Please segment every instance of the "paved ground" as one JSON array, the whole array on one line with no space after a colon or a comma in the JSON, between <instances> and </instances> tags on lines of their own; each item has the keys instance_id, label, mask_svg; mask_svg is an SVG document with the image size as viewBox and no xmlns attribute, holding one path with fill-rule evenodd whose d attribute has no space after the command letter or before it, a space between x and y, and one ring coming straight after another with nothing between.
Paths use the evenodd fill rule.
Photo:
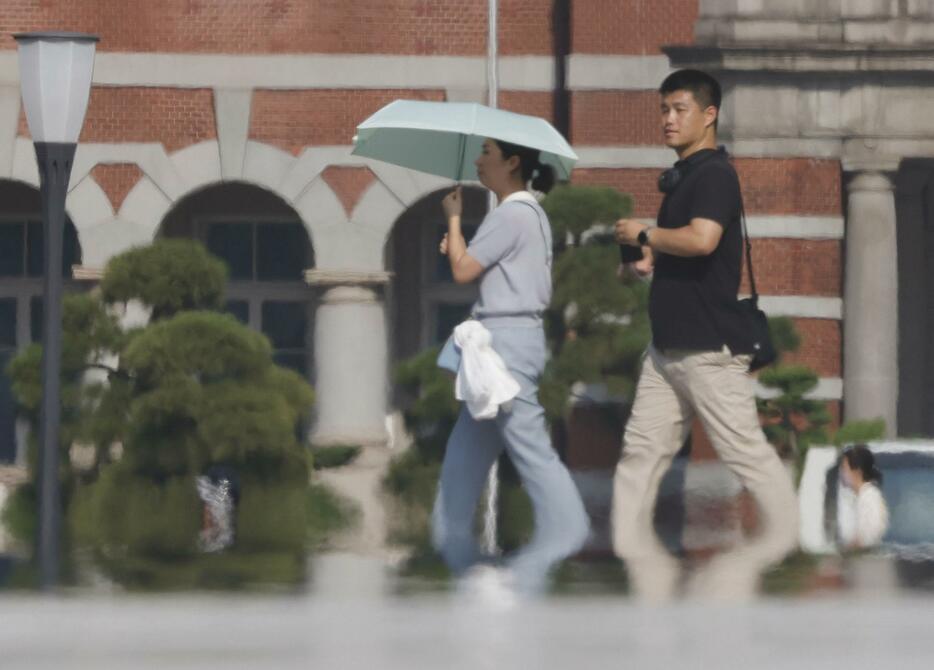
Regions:
<instances>
[{"instance_id":1,"label":"paved ground","mask_svg":"<svg viewBox=\"0 0 934 670\"><path fill-rule=\"evenodd\" d=\"M625 668L654 669L698 668L893 669L930 668L934 660L932 602L919 600L859 604L848 600L805 602L761 602L751 606L711 608L700 605L645 608L617 599L559 599L501 614L458 605L456 598L429 597L378 601L302 597L232 598L189 596L185 597L64 599L8 598L0 602L0 664L5 670L57 668L105 669L212 668L338 669L503 668Z\"/></svg>"},{"instance_id":2,"label":"paved ground","mask_svg":"<svg viewBox=\"0 0 934 670\"><path fill-rule=\"evenodd\" d=\"M883 587L850 591L830 597L761 599L747 605L715 605L699 602L650 607L616 596L554 597L505 612L486 609L455 594L396 596L391 572L370 560L341 554L316 563L315 587L305 594L284 596L225 596L198 594L146 596L74 592L52 597L8 593L0 597L0 669L144 670L169 668L209 670L320 668L380 670L529 668L533 670L611 668L650 670L745 668L760 670L783 669L908 670L934 666L934 599Z\"/></svg>"}]
</instances>

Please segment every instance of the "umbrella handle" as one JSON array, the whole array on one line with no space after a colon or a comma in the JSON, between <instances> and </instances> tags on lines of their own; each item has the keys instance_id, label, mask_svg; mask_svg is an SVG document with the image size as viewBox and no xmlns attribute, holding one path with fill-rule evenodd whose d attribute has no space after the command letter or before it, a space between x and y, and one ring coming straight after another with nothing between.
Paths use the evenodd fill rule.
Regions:
<instances>
[{"instance_id":1,"label":"umbrella handle","mask_svg":"<svg viewBox=\"0 0 934 670\"><path fill-rule=\"evenodd\" d=\"M456 179L458 183L462 180L463 170L463 166L465 155L467 139L467 134L460 134L459 139L459 149L458 153L459 157Z\"/></svg>"}]
</instances>

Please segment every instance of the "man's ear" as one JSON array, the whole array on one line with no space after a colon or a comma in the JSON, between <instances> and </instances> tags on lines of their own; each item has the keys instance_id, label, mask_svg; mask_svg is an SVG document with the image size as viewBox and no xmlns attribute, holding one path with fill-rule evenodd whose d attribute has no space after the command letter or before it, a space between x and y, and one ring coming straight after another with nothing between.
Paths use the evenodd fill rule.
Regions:
<instances>
[{"instance_id":1,"label":"man's ear","mask_svg":"<svg viewBox=\"0 0 934 670\"><path fill-rule=\"evenodd\" d=\"M705 118L705 127L709 127L714 126L718 119L719 115L719 111L717 107L710 105L705 109L703 113Z\"/></svg>"}]
</instances>

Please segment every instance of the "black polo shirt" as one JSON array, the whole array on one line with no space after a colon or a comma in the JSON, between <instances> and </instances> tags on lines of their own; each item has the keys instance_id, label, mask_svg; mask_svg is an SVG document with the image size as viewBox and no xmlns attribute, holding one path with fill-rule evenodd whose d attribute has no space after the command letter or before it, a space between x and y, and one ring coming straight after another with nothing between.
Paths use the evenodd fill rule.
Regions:
<instances>
[{"instance_id":1,"label":"black polo shirt","mask_svg":"<svg viewBox=\"0 0 934 670\"><path fill-rule=\"evenodd\" d=\"M752 339L739 308L737 296L741 279L743 239L740 217L741 196L738 178L725 153L706 148L675 164L684 171L684 176L675 190L664 197L658 216L658 227L672 229L687 226L694 217L714 220L724 228L719 244L710 255L699 257L680 257L655 251L654 275L651 286L649 308L654 345L660 349L683 349L703 351L718 351L726 344L734 354L753 353Z\"/></svg>"}]
</instances>

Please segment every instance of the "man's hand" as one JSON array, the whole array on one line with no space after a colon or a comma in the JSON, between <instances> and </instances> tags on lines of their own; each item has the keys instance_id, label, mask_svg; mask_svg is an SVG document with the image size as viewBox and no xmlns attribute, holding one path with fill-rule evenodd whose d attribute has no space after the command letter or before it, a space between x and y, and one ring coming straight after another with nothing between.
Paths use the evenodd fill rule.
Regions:
<instances>
[{"instance_id":1,"label":"man's hand","mask_svg":"<svg viewBox=\"0 0 934 670\"><path fill-rule=\"evenodd\" d=\"M620 264L617 271L617 275L620 279L624 278L626 274L631 274L641 279L645 279L651 276L654 270L654 255L651 248L647 247L642 247L643 258L638 261L632 263Z\"/></svg>"},{"instance_id":2,"label":"man's hand","mask_svg":"<svg viewBox=\"0 0 934 670\"><path fill-rule=\"evenodd\" d=\"M632 270L639 278L645 278L651 275L654 270L654 255L652 249L649 247L643 247L642 250L643 254L643 258L632 264Z\"/></svg>"},{"instance_id":3,"label":"man's hand","mask_svg":"<svg viewBox=\"0 0 934 670\"><path fill-rule=\"evenodd\" d=\"M639 233L646 229L646 225L634 219L620 219L615 225L615 236L618 243L633 246L639 246L638 237Z\"/></svg>"}]
</instances>

